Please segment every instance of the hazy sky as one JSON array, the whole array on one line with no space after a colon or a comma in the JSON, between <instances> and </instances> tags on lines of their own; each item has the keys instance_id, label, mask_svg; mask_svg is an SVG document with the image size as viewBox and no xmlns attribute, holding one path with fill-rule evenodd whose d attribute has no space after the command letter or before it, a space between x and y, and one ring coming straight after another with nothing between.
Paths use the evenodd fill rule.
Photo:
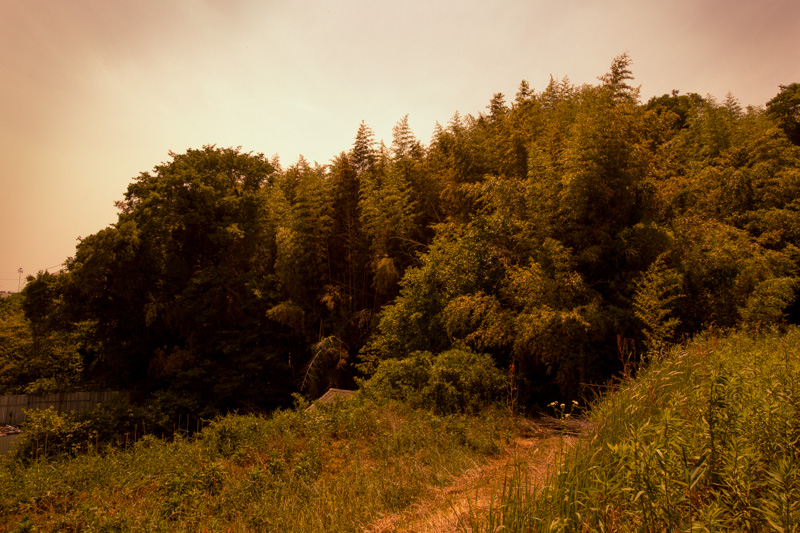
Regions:
<instances>
[{"instance_id":1,"label":"hazy sky","mask_svg":"<svg viewBox=\"0 0 800 533\"><path fill-rule=\"evenodd\" d=\"M437 121L445 125L455 112L475 115L484 111L494 93L504 92L510 102L523 78L538 92L545 88L550 78L568 76L574 84L596 83L615 57L628 51L643 100L675 89L723 98L730 91L744 105L762 106L779 91L778 85L800 81L800 3L796 0L447 0L328 0L0 0L0 290L18 290L18 267L28 274L59 265L74 253L77 237L90 235L116 221L115 201L121 198L132 178L169 159L168 151L180 152L210 144L279 156L285 167L302 155L323 164L351 145L362 119L389 145L392 126L406 114L417 137L427 144Z\"/></svg>"}]
</instances>

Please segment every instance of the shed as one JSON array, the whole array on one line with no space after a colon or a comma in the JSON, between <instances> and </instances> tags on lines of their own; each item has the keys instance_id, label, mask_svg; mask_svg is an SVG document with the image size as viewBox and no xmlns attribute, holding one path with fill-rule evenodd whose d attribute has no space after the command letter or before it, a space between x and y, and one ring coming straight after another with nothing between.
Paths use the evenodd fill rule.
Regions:
<instances>
[{"instance_id":1,"label":"shed","mask_svg":"<svg viewBox=\"0 0 800 533\"><path fill-rule=\"evenodd\" d=\"M321 402L330 402L337 398L343 397L347 397L353 394L356 391L343 389L331 388L315 402L308 407L305 411L311 411L315 409L316 403Z\"/></svg>"}]
</instances>

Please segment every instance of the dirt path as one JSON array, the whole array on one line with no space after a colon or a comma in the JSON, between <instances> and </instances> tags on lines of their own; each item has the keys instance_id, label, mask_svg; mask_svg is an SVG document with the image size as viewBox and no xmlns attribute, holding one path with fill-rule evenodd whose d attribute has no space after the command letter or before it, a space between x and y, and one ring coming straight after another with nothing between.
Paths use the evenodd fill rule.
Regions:
<instances>
[{"instance_id":1,"label":"dirt path","mask_svg":"<svg viewBox=\"0 0 800 533\"><path fill-rule=\"evenodd\" d=\"M431 489L429 494L406 511L386 516L373 523L365 532L374 533L407 532L423 533L428 532L447 533L459 531L459 524L469 524L470 517L485 515L493 499L496 499L506 476L510 475L517 464L524 468L529 484L539 486L545 481L549 469L555 465L561 449L565 450L577 441L575 434L585 428L572 425L564 436L551 421L529 421L529 428L522 437L516 439L505 448L499 457L493 459L468 471L445 487Z\"/></svg>"}]
</instances>

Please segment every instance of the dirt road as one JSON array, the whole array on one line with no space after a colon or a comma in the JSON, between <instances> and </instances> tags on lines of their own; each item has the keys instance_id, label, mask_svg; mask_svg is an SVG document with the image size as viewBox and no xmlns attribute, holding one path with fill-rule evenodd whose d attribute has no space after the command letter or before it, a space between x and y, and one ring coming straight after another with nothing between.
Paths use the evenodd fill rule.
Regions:
<instances>
[{"instance_id":1,"label":"dirt road","mask_svg":"<svg viewBox=\"0 0 800 533\"><path fill-rule=\"evenodd\" d=\"M386 516L370 525L364 532L373 533L408 532L421 533L431 532L448 533L462 530L485 514L502 489L504 480L518 467L522 468L530 485L539 487L545 481L549 470L555 466L561 453L577 441L577 434L586 428L572 422L566 433L562 433L561 428L550 420L529 421L529 430L506 446L499 456L468 471L445 487L430 489L429 494L404 512Z\"/></svg>"}]
</instances>

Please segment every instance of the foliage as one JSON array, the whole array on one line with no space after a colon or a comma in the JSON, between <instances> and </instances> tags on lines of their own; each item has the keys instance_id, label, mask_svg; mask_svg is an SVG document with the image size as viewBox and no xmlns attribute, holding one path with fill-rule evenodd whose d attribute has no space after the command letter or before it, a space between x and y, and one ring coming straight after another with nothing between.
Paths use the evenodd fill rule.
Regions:
<instances>
[{"instance_id":1,"label":"foliage","mask_svg":"<svg viewBox=\"0 0 800 533\"><path fill-rule=\"evenodd\" d=\"M43 286L37 282L20 294L0 299L0 394L43 394L70 391L80 386L83 376L83 361L78 348L86 326L80 325L67 330L57 330L49 326L44 315L36 315L37 311L32 312L32 320L25 317L36 305L37 300L48 300L32 292L32 288ZM57 277L43 272L36 280L46 279L51 284Z\"/></svg>"},{"instance_id":2,"label":"foliage","mask_svg":"<svg viewBox=\"0 0 800 533\"><path fill-rule=\"evenodd\" d=\"M6 298L0 299L0 366L0 390L5 394L13 394L19 392L17 386L30 380L24 377L26 363L31 361L30 353L32 349L31 331L26 321L22 307L22 296L13 295Z\"/></svg>"},{"instance_id":3,"label":"foliage","mask_svg":"<svg viewBox=\"0 0 800 533\"><path fill-rule=\"evenodd\" d=\"M682 284L682 279L679 273L667 267L663 254L646 270L636 284L636 290L633 304L636 316L643 324L643 333L645 337L645 346L648 351L657 352L663 347L664 343L670 340L680 320L674 317L669 317L673 310L674 303L681 295L679 291Z\"/></svg>"},{"instance_id":4,"label":"foliage","mask_svg":"<svg viewBox=\"0 0 800 533\"><path fill-rule=\"evenodd\" d=\"M83 239L61 275L43 274L30 281L23 302L27 322L10 321L4 327L0 378L10 390L53 390L83 385L133 389L137 394L179 398L205 412L285 406L294 391L317 395L329 387L353 387L358 374L369 376L385 360L465 348L490 355L499 368L514 367L521 403L530 406L560 397L578 398L585 386L604 382L623 368L620 351L642 354L709 327L759 327L800 321L800 300L797 293L800 255L800 152L795 138L797 84L785 85L765 108L743 108L730 93L723 101L675 91L641 104L629 55L617 56L595 85L574 86L567 78L553 79L539 93L523 80L513 102L497 92L478 116L455 114L445 126L437 125L428 147L416 140L405 116L394 127L390 148L362 121L351 146L326 165L310 164L303 158L285 168L261 155L211 146L185 151L135 178L124 195L115 224Z\"/></svg>"},{"instance_id":5,"label":"foliage","mask_svg":"<svg viewBox=\"0 0 800 533\"><path fill-rule=\"evenodd\" d=\"M442 194L453 206L448 223L438 225L432 245L418 257L420 265L407 270L397 298L381 310L376 333L361 352L362 370L372 373L381 359L404 357L417 350L437 352L462 345L491 354L500 366L515 364L524 402L542 401L553 395L578 397L583 383L603 381L620 368L619 342L632 342L630 353L653 351L683 335L692 335L709 326L764 325L797 320L798 226L797 181L800 164L798 152L770 120L771 115L752 108L744 112L731 94L721 106L710 98L672 93L640 106L632 78L630 57L617 57L600 85L575 88L566 80L554 81L539 95L525 84L511 107L500 93L492 98L487 116L455 118L436 132L427 156L443 180Z\"/></svg>"},{"instance_id":6,"label":"foliage","mask_svg":"<svg viewBox=\"0 0 800 533\"><path fill-rule=\"evenodd\" d=\"M96 435L85 420L81 420L72 412L59 413L52 408L44 410L32 410L27 413L27 418L21 438L14 447L14 455L21 459L35 460L40 456L46 456L73 455L94 449Z\"/></svg>"},{"instance_id":7,"label":"foliage","mask_svg":"<svg viewBox=\"0 0 800 533\"><path fill-rule=\"evenodd\" d=\"M414 407L425 408L438 413L456 413L460 412L475 413L499 400L505 386L505 375L494 366L492 358L485 354L477 354L469 350L454 349L436 355L426 352L416 352L404 359L390 359L382 362L372 377L363 384L364 394L371 397L399 400Z\"/></svg>"},{"instance_id":8,"label":"foliage","mask_svg":"<svg viewBox=\"0 0 800 533\"><path fill-rule=\"evenodd\" d=\"M67 411L59 412L51 408L43 410L38 409L28 411L26 420L21 427L22 432L13 449L14 460L24 463L31 463L40 459L98 453L133 443L145 437L193 433L200 428L203 413L209 420L214 413L201 411L198 401L161 392L145 406L133 404L125 394L116 394L93 409L82 412ZM186 412L194 413L191 417Z\"/></svg>"},{"instance_id":9,"label":"foliage","mask_svg":"<svg viewBox=\"0 0 800 533\"><path fill-rule=\"evenodd\" d=\"M790 140L796 145L800 145L800 83L792 83L792 84L780 86L780 92L766 104L767 108L767 113L779 126L785 133Z\"/></svg>"}]
</instances>

